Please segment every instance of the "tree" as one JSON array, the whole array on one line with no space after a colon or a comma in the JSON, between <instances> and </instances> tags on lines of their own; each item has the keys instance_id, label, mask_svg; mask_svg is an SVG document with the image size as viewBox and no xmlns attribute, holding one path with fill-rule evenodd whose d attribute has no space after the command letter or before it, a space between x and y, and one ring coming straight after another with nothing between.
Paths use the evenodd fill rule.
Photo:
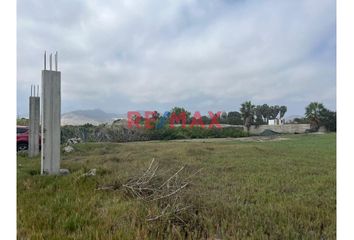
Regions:
<instances>
[{"instance_id":1,"label":"tree","mask_svg":"<svg viewBox=\"0 0 354 240\"><path fill-rule=\"evenodd\" d=\"M270 108L267 104L263 104L260 108L261 113L263 118L264 118L265 122L268 122L269 116L270 118Z\"/></svg>"},{"instance_id":2,"label":"tree","mask_svg":"<svg viewBox=\"0 0 354 240\"><path fill-rule=\"evenodd\" d=\"M258 126L264 124L262 111L262 107L261 105L257 105L255 108L255 125Z\"/></svg>"},{"instance_id":3,"label":"tree","mask_svg":"<svg viewBox=\"0 0 354 240\"><path fill-rule=\"evenodd\" d=\"M324 106L322 103L315 102L311 102L306 108L305 117L309 120L311 125L311 129L313 129L318 130L320 126L321 121L321 117L323 122L323 116L324 116L326 111L328 111Z\"/></svg>"},{"instance_id":4,"label":"tree","mask_svg":"<svg viewBox=\"0 0 354 240\"><path fill-rule=\"evenodd\" d=\"M158 120L161 116L159 112L155 110L152 115L152 117L154 120Z\"/></svg>"},{"instance_id":5,"label":"tree","mask_svg":"<svg viewBox=\"0 0 354 240\"><path fill-rule=\"evenodd\" d=\"M327 109L325 109L320 117L320 125L325 127L328 130L326 131L331 131L335 132L336 130L336 112L331 111Z\"/></svg>"},{"instance_id":6,"label":"tree","mask_svg":"<svg viewBox=\"0 0 354 240\"><path fill-rule=\"evenodd\" d=\"M309 122L310 121L306 118L294 118L292 122L296 124L308 124Z\"/></svg>"},{"instance_id":7,"label":"tree","mask_svg":"<svg viewBox=\"0 0 354 240\"><path fill-rule=\"evenodd\" d=\"M156 127L159 123L159 121L161 117L159 112L155 110L155 111L152 112L151 116L148 117L152 120L149 121L149 126L150 124L151 128L155 129ZM146 124L146 120L144 117L145 122L144 120L144 124Z\"/></svg>"},{"instance_id":8,"label":"tree","mask_svg":"<svg viewBox=\"0 0 354 240\"><path fill-rule=\"evenodd\" d=\"M228 117L226 112L223 112L220 117L220 123L222 124L226 124L227 123L227 119Z\"/></svg>"},{"instance_id":9,"label":"tree","mask_svg":"<svg viewBox=\"0 0 354 240\"><path fill-rule=\"evenodd\" d=\"M188 124L190 121L190 119L191 113L184 109L185 108L179 107L175 107L173 108L172 108L170 112L170 116L172 116L172 113L175 113L177 117L178 115L179 117L180 113L185 112L186 116L186 120Z\"/></svg>"},{"instance_id":10,"label":"tree","mask_svg":"<svg viewBox=\"0 0 354 240\"><path fill-rule=\"evenodd\" d=\"M204 124L210 124L211 123L211 119L207 116L202 116L202 118L201 118Z\"/></svg>"},{"instance_id":11,"label":"tree","mask_svg":"<svg viewBox=\"0 0 354 240\"><path fill-rule=\"evenodd\" d=\"M23 118L19 119L18 117L17 119L17 125L28 126L29 126L29 119Z\"/></svg>"},{"instance_id":12,"label":"tree","mask_svg":"<svg viewBox=\"0 0 354 240\"><path fill-rule=\"evenodd\" d=\"M280 107L277 105L273 106L270 106L270 118L275 119L278 115L280 111Z\"/></svg>"},{"instance_id":13,"label":"tree","mask_svg":"<svg viewBox=\"0 0 354 240\"><path fill-rule=\"evenodd\" d=\"M285 114L287 111L287 107L285 106L281 106L280 109L280 118L283 118Z\"/></svg>"},{"instance_id":14,"label":"tree","mask_svg":"<svg viewBox=\"0 0 354 240\"><path fill-rule=\"evenodd\" d=\"M241 113L240 113L236 111L232 111L228 113L227 118L227 122L228 124L237 125L243 125L242 117Z\"/></svg>"},{"instance_id":15,"label":"tree","mask_svg":"<svg viewBox=\"0 0 354 240\"><path fill-rule=\"evenodd\" d=\"M247 131L249 131L249 129L252 124L254 120L255 106L250 102L252 101L247 101L243 103L242 102L240 110L243 120L244 124L247 128Z\"/></svg>"}]
</instances>

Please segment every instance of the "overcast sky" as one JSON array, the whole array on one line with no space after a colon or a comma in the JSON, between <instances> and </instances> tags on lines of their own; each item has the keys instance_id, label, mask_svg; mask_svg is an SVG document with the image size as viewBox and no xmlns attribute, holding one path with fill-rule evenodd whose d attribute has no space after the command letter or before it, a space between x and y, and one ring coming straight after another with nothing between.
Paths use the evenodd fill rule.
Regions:
<instances>
[{"instance_id":1,"label":"overcast sky","mask_svg":"<svg viewBox=\"0 0 354 240\"><path fill-rule=\"evenodd\" d=\"M90 109L99 108L107 112L124 113L130 110L152 110L165 111L174 106L182 106L192 111L225 111L238 110L243 101L250 100L256 104L268 103L288 106L288 115L303 114L305 106L312 101L321 101L330 109L335 110L336 100L336 11L335 0L280 0L276 1L216 0L151 0L107 0L103 1L71 0L52 1L48 0L19 0L17 20L18 67L17 72L17 106L19 115L28 115L28 99L31 84L40 84L41 71L43 67L43 52L59 52L59 69L62 73L62 113L79 109Z\"/></svg>"}]
</instances>

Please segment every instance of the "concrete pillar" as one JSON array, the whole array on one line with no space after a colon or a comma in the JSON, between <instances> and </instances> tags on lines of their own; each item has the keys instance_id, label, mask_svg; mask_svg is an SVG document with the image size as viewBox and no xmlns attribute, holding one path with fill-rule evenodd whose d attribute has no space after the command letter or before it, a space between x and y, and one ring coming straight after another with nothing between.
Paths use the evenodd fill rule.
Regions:
<instances>
[{"instance_id":1,"label":"concrete pillar","mask_svg":"<svg viewBox=\"0 0 354 240\"><path fill-rule=\"evenodd\" d=\"M42 106L41 133L41 143L42 147L41 156L41 174L60 174L60 143L61 133L60 129L61 111L61 72L56 69L52 71L52 66L50 66L50 70L42 70L42 82L41 86L42 90L41 100ZM50 58L50 64L52 62ZM57 61L56 64L57 67Z\"/></svg>"},{"instance_id":2,"label":"concrete pillar","mask_svg":"<svg viewBox=\"0 0 354 240\"><path fill-rule=\"evenodd\" d=\"M32 94L32 87L31 90L31 95L29 98L29 141L28 156L30 157L34 157L39 155L39 144L40 138L39 140L40 116L40 98L35 94L35 86L33 86L34 88L34 97ZM37 90L37 94L38 95L38 91Z\"/></svg>"}]
</instances>

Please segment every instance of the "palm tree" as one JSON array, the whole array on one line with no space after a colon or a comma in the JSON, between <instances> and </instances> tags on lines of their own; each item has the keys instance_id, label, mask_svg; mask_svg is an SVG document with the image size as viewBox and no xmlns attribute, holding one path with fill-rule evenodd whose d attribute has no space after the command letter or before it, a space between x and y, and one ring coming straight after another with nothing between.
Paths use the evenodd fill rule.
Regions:
<instances>
[{"instance_id":1,"label":"palm tree","mask_svg":"<svg viewBox=\"0 0 354 240\"><path fill-rule=\"evenodd\" d=\"M326 109L322 103L315 102L311 102L306 108L305 117L309 120L311 124L311 128L318 130L318 129L320 125L320 121L321 117L326 110Z\"/></svg>"},{"instance_id":2,"label":"palm tree","mask_svg":"<svg viewBox=\"0 0 354 240\"><path fill-rule=\"evenodd\" d=\"M247 101L243 103L242 102L240 110L242 118L243 118L244 124L247 128L247 131L249 131L249 129L253 122L254 116L255 106L250 102L252 101Z\"/></svg>"}]
</instances>

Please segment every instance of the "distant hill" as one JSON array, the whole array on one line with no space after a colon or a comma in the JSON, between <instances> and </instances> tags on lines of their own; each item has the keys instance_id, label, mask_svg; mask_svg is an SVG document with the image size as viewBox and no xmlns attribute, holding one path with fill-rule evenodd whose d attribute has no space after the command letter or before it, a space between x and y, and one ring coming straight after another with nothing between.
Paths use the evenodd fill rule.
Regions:
<instances>
[{"instance_id":1,"label":"distant hill","mask_svg":"<svg viewBox=\"0 0 354 240\"><path fill-rule=\"evenodd\" d=\"M87 123L95 125L98 125L104 123L111 123L115 120L121 118L126 118L126 114L121 114L107 113L99 109L95 109L91 110L78 110L62 114L61 119L61 125L82 125Z\"/></svg>"},{"instance_id":2,"label":"distant hill","mask_svg":"<svg viewBox=\"0 0 354 240\"><path fill-rule=\"evenodd\" d=\"M302 118L305 116L301 115L290 115L292 116L285 117L285 121L287 122L291 122L292 121L296 118Z\"/></svg>"}]
</instances>

